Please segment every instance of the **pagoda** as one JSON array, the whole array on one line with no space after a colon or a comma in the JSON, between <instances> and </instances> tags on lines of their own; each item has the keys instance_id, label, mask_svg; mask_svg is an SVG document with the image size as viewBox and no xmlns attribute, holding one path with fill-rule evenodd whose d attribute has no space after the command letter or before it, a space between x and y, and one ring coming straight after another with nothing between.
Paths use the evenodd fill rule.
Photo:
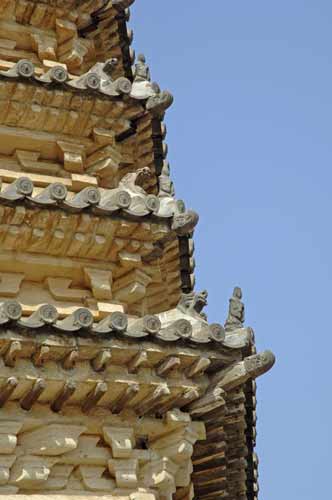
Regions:
<instances>
[{"instance_id":1,"label":"pagoda","mask_svg":"<svg viewBox=\"0 0 332 500\"><path fill-rule=\"evenodd\" d=\"M133 35L127 25L131 0L0 0L0 461L0 500L83 500L87 495L94 500L182 500L201 499L256 500L258 495L258 460L255 453L256 429L256 377L268 371L275 362L271 351L256 354L254 331L245 325L241 288L235 287L225 324L211 324L203 310L207 303L207 292L194 292L194 252L193 233L199 216L176 199L167 158L165 114L174 97L152 80L144 55L136 57L131 47Z\"/></svg>"}]
</instances>

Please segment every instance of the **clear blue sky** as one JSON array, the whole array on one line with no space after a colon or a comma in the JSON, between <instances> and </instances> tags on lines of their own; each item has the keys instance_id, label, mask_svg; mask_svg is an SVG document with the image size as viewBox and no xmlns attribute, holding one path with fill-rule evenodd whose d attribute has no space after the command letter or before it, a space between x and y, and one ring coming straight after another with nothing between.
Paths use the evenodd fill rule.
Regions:
<instances>
[{"instance_id":1,"label":"clear blue sky","mask_svg":"<svg viewBox=\"0 0 332 500\"><path fill-rule=\"evenodd\" d=\"M271 372L258 380L258 450L260 457L260 499L265 500L311 500L330 498L332 405L331 376L331 319L327 312L331 310L332 266L331 189L332 177L332 2L327 0L234 1L216 0L137 0L133 7L130 25L134 30L134 46L137 52L144 52L150 64L153 79L174 93L175 102L167 116L169 156L178 196L200 213L201 219L196 235L197 289L209 289L209 320L223 322L227 314L228 300L234 285L242 285L246 307L247 324L255 329L259 351L270 347L277 355L277 363Z\"/></svg>"}]
</instances>

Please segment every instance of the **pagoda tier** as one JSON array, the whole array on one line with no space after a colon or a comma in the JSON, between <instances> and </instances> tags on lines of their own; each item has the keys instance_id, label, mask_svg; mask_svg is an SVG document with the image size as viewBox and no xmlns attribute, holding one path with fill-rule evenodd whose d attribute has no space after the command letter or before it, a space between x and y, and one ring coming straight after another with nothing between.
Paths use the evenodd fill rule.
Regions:
<instances>
[{"instance_id":1,"label":"pagoda tier","mask_svg":"<svg viewBox=\"0 0 332 500\"><path fill-rule=\"evenodd\" d=\"M207 303L207 292L194 293L193 232L199 216L176 199L167 158L165 114L174 97L153 82L143 54L136 58L130 46L133 36L128 26L130 0L0 0L0 498L30 500L80 500L87 495L96 500L182 500L203 499L257 500L256 412L255 378L269 370L275 362L272 352L256 353L253 330L244 326L244 308L241 289L235 287L225 325L211 324L203 310Z\"/></svg>"},{"instance_id":2,"label":"pagoda tier","mask_svg":"<svg viewBox=\"0 0 332 500\"><path fill-rule=\"evenodd\" d=\"M16 62L21 59L28 59L38 66L42 66L44 60L58 61L66 65L73 74L80 74L86 71L97 61L104 61L111 58L119 59L118 75L130 75L135 53L129 48L133 37L132 31L127 29L126 22L129 18L129 10L125 8L133 2L126 0L120 1L98 0L83 1L69 0L1 0L0 23L0 58L6 61L12 61Z\"/></svg>"},{"instance_id":3,"label":"pagoda tier","mask_svg":"<svg viewBox=\"0 0 332 500\"><path fill-rule=\"evenodd\" d=\"M237 320L230 311L226 331L219 325L209 324L199 311L205 294L195 295L184 295L177 308L157 315L134 318L117 311L97 323L88 309L76 309L67 317L50 305L43 305L28 317L24 317L19 303L14 300L5 301L1 307L0 420L0 431L7 438L0 441L1 464L4 476L0 489L0 496L12 493L35 495L41 491L45 494L80 495L95 493L96 497L112 494L112 498L149 500L193 497L203 499L223 497L227 493L236 498L250 498L249 493L257 490L257 458L254 452L256 415L255 378L269 370L275 361L271 352L255 354L253 331L249 328L230 326L230 320Z\"/></svg>"},{"instance_id":4,"label":"pagoda tier","mask_svg":"<svg viewBox=\"0 0 332 500\"><path fill-rule=\"evenodd\" d=\"M0 206L3 243L2 248L6 253L3 271L14 268L22 274L22 266L15 267L15 261L20 260L32 264L30 276L22 276L21 283L48 279L45 270L46 261L53 278L61 279L56 284L57 292L49 291L53 298L44 296L46 301L56 304L56 300L69 300L83 306L82 301L96 302L102 298L125 302L131 311L141 314L165 310L177 304L182 290L191 290L193 283L193 247L189 235L198 220L194 213L186 211L183 202L175 200L167 162L164 158L168 149L162 141L166 129L161 121L164 108L169 105L170 93L156 93L147 82L131 82L125 79L119 81L127 85L131 93L135 93L142 83L147 85L144 99L132 97L128 94L106 95L102 89L102 84L113 87L119 79L113 81L103 70L105 63L83 77L69 79L66 69L61 66L54 66L37 77L35 68L28 60L22 60L0 73L0 177L2 184L0 195ZM91 289L91 280L84 269L104 269L104 274L97 272L100 283ZM88 87L91 77L98 83L96 90ZM88 84L84 85L76 82L82 78ZM59 76L65 75L65 82L59 82ZM97 291L98 286L109 291ZM7 297L4 288L0 296Z\"/></svg>"}]
</instances>

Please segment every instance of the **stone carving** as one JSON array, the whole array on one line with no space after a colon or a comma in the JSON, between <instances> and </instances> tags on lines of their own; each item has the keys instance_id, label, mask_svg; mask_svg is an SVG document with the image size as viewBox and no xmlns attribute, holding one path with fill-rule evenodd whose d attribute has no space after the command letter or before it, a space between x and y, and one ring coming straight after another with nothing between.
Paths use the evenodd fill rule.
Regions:
<instances>
[{"instance_id":1,"label":"stone carving","mask_svg":"<svg viewBox=\"0 0 332 500\"><path fill-rule=\"evenodd\" d=\"M245 358L244 362L246 371L251 377L255 378L265 373L271 369L275 362L275 358L274 354L270 351L264 351L262 353Z\"/></svg>"},{"instance_id":2,"label":"stone carving","mask_svg":"<svg viewBox=\"0 0 332 500\"><path fill-rule=\"evenodd\" d=\"M52 296L53 297L58 300L62 300L72 302L82 302L90 296L90 293L85 289L79 289L71 288L72 280L64 278L47 278L45 281L45 286L47 286Z\"/></svg>"},{"instance_id":3,"label":"stone carving","mask_svg":"<svg viewBox=\"0 0 332 500\"><path fill-rule=\"evenodd\" d=\"M0 295L8 297L13 297L17 296L20 290L22 283L24 279L24 273L0 273Z\"/></svg>"},{"instance_id":4,"label":"stone carving","mask_svg":"<svg viewBox=\"0 0 332 500\"><path fill-rule=\"evenodd\" d=\"M265 373L272 368L275 362L275 357L271 351L264 351L264 352L250 356L241 361L227 367L214 375L211 381L219 387L226 391L227 391L239 386L248 380L253 379Z\"/></svg>"},{"instance_id":5,"label":"stone carving","mask_svg":"<svg viewBox=\"0 0 332 500\"><path fill-rule=\"evenodd\" d=\"M158 180L159 180L159 197L170 197L174 198L175 194L174 184L173 183L170 178L170 167L168 161L165 160L163 166L161 173Z\"/></svg>"},{"instance_id":6,"label":"stone carving","mask_svg":"<svg viewBox=\"0 0 332 500\"><path fill-rule=\"evenodd\" d=\"M142 188L143 184L151 178L151 172L148 167L144 167L134 172L129 173L124 176L119 183L119 187L128 190L131 197L131 202L127 210L132 215L144 216L151 212L156 214L159 213L160 205L159 199L154 195L147 195L146 191Z\"/></svg>"},{"instance_id":7,"label":"stone carving","mask_svg":"<svg viewBox=\"0 0 332 500\"><path fill-rule=\"evenodd\" d=\"M168 91L161 91L158 85L154 85L155 94L148 99L146 105L146 109L152 113L156 118L163 119L165 112L173 103L174 99L172 94Z\"/></svg>"},{"instance_id":8,"label":"stone carving","mask_svg":"<svg viewBox=\"0 0 332 500\"><path fill-rule=\"evenodd\" d=\"M133 321L129 324L128 333L136 337L145 336L143 335L147 333L154 336L161 330L161 323L158 317L153 315L148 315Z\"/></svg>"},{"instance_id":9,"label":"stone carving","mask_svg":"<svg viewBox=\"0 0 332 500\"><path fill-rule=\"evenodd\" d=\"M110 300L112 297L112 273L109 271L100 270L86 267L84 270L86 280L90 287L92 291L94 297L99 300Z\"/></svg>"},{"instance_id":10,"label":"stone carving","mask_svg":"<svg viewBox=\"0 0 332 500\"><path fill-rule=\"evenodd\" d=\"M144 55L145 54L139 54L137 57L137 61L134 68L134 80L135 82L146 81L151 81L151 78L149 66L146 63L146 59Z\"/></svg>"},{"instance_id":11,"label":"stone carving","mask_svg":"<svg viewBox=\"0 0 332 500\"><path fill-rule=\"evenodd\" d=\"M15 300L8 300L0 304L0 324L16 324L26 330L42 330L47 326L54 333L60 332L75 333L80 336L111 335L115 333L134 338L142 338L150 336L156 337L166 342L174 342L180 338L199 343L213 341L220 342L224 340L222 327L218 324L208 324L202 309L206 303L207 293L203 292L199 294L192 293L183 295L177 308L160 315L147 315L140 318L131 318L128 326L128 317L119 311L115 311L95 323L92 312L88 309L81 307L66 315L63 319L59 319L59 312L56 307L51 304L44 304L39 307L28 317L22 317L22 308L19 302ZM123 296L129 293L136 297L141 296L147 285L146 280L143 284L143 278L151 280L149 276L138 276L143 273L137 269L128 274L135 274L118 286L115 290L116 297L120 297L120 291ZM16 359L21 350L21 342L14 340L5 352L5 360L8 366L15 366ZM47 359L49 351L44 348L42 352L38 351L34 359L37 365L43 366L43 358ZM198 340L192 334L192 325L201 330L202 337ZM131 303L131 298L127 297L127 302ZM139 289L135 284L140 285Z\"/></svg>"},{"instance_id":12,"label":"stone carving","mask_svg":"<svg viewBox=\"0 0 332 500\"><path fill-rule=\"evenodd\" d=\"M169 341L174 341L177 339L182 339L194 343L203 344L211 341L219 344L225 342L225 332L222 326L216 323L212 324L208 323L206 315L202 311L207 304L207 290L200 293L191 292L193 293L183 294L176 308L159 315L162 325L162 329L160 333L157 337ZM196 365L189 370L188 373L198 374L203 372L209 365L209 363L203 362Z\"/></svg>"},{"instance_id":13,"label":"stone carving","mask_svg":"<svg viewBox=\"0 0 332 500\"><path fill-rule=\"evenodd\" d=\"M98 212L106 214L114 212L120 209L124 210L129 208L132 200L130 194L126 191L122 189L115 189L113 190L103 190L102 195L101 202L98 207Z\"/></svg>"},{"instance_id":14,"label":"stone carving","mask_svg":"<svg viewBox=\"0 0 332 500\"><path fill-rule=\"evenodd\" d=\"M134 303L144 298L147 291L147 287L151 281L151 277L139 269L132 269L134 270L129 270L129 272L118 280L116 282L113 287L114 297L116 300L123 301L129 304ZM123 254L121 259L123 267L130 263L130 256L124 256Z\"/></svg>"},{"instance_id":15,"label":"stone carving","mask_svg":"<svg viewBox=\"0 0 332 500\"><path fill-rule=\"evenodd\" d=\"M11 469L10 482L12 484L23 490L32 490L41 488L48 478L50 474L52 467L57 463L57 458L30 456L26 456L18 458Z\"/></svg>"},{"instance_id":16,"label":"stone carving","mask_svg":"<svg viewBox=\"0 0 332 500\"><path fill-rule=\"evenodd\" d=\"M131 96L137 99L148 99L156 94L156 89L159 88L157 84L151 82L151 76L149 67L146 63L145 55L139 54L137 58L137 62L132 69L134 79L132 87Z\"/></svg>"},{"instance_id":17,"label":"stone carving","mask_svg":"<svg viewBox=\"0 0 332 500\"><path fill-rule=\"evenodd\" d=\"M85 74L75 79L70 80L66 83L72 87L79 89L88 89L100 92L108 96L117 96L123 94L130 94L132 87L130 82L127 78L121 77L114 79L113 75L118 63L117 58L112 58L103 63L98 62Z\"/></svg>"},{"instance_id":18,"label":"stone carving","mask_svg":"<svg viewBox=\"0 0 332 500\"><path fill-rule=\"evenodd\" d=\"M151 178L151 170L147 167L143 167L134 172L129 173L124 176L119 183L120 188L128 189L130 192L140 194L146 195L146 193L142 186L143 184Z\"/></svg>"},{"instance_id":19,"label":"stone carving","mask_svg":"<svg viewBox=\"0 0 332 500\"><path fill-rule=\"evenodd\" d=\"M99 92L101 87L101 80L99 75L91 69L86 73L74 79L67 81L67 85L78 90L87 90L92 91Z\"/></svg>"},{"instance_id":20,"label":"stone carving","mask_svg":"<svg viewBox=\"0 0 332 500\"><path fill-rule=\"evenodd\" d=\"M156 94L157 86L148 81L139 80L134 83L135 88L132 91L132 84L127 78L123 77L114 78L113 74L118 62L117 58L112 58L103 63L96 63L89 71L78 77L72 77L65 67L59 65L51 68L42 75L35 73L35 68L33 63L28 60L20 60L8 70L0 70L0 76L12 79L19 79L32 80L45 85L56 84L80 91L90 91L103 94L110 97L115 97L129 94L135 99L147 99Z\"/></svg>"},{"instance_id":21,"label":"stone carving","mask_svg":"<svg viewBox=\"0 0 332 500\"><path fill-rule=\"evenodd\" d=\"M73 89L90 91L100 93L110 97L115 97L129 94L132 98L140 100L147 100L146 105L146 109L152 113L156 117L162 119L167 108L171 106L173 102L173 95L168 91L162 91L157 83L150 81L150 74L148 66L143 61L143 56L140 56L141 59L136 63L134 71L135 78L133 84L125 77L119 77L115 79L113 76L114 70L118 62L116 58L109 59L104 63L97 62L89 71L78 77L72 78L64 67L60 66L55 66L42 75L36 75L34 66L32 62L27 60L21 60L8 70L4 71L0 71L0 75L13 79L34 79L43 84L48 85L51 83L68 86Z\"/></svg>"},{"instance_id":22,"label":"stone carving","mask_svg":"<svg viewBox=\"0 0 332 500\"><path fill-rule=\"evenodd\" d=\"M78 174L84 174L84 166L86 153L83 145L62 140L58 140L57 145L59 149L59 155L63 163L64 170ZM59 192L59 186L53 193L57 191L56 197L61 197L61 187ZM87 77L87 81L91 82L93 78Z\"/></svg>"},{"instance_id":23,"label":"stone carving","mask_svg":"<svg viewBox=\"0 0 332 500\"><path fill-rule=\"evenodd\" d=\"M32 181L25 177L20 177L0 192L0 204L9 205L15 201L25 203L29 206L34 206L40 209L51 207L63 209L71 213L79 213L88 209L102 215L111 215L115 212L121 210L130 215L141 217L152 213L163 219L171 218L176 214L184 215L184 203L180 200L176 200L172 197L174 193L173 184L166 175L167 167L165 166L164 174L161 179L162 189L158 196L146 193L142 186L153 178L149 167L144 167L134 172L126 174L119 183L119 187L112 189L101 189L94 186L87 186L75 193L69 192L64 184L59 182L52 183L42 190L34 188ZM70 172L75 171L74 164L82 166L83 162L82 156L75 153L76 148L70 148L72 152L68 151L71 167L64 168Z\"/></svg>"},{"instance_id":24,"label":"stone carving","mask_svg":"<svg viewBox=\"0 0 332 500\"><path fill-rule=\"evenodd\" d=\"M14 451L16 447L17 443L17 435L22 427L22 423L18 422L0 422L0 452L3 459L3 455L11 455Z\"/></svg>"},{"instance_id":25,"label":"stone carving","mask_svg":"<svg viewBox=\"0 0 332 500\"><path fill-rule=\"evenodd\" d=\"M147 99L146 105L146 109L152 113L156 117L162 119L167 108L171 106L173 102L173 95L168 91L162 91L156 82L151 82L151 77L149 68L144 55L140 54L137 59L137 61L133 69L134 80L130 94L133 98L145 100Z\"/></svg>"},{"instance_id":26,"label":"stone carving","mask_svg":"<svg viewBox=\"0 0 332 500\"><path fill-rule=\"evenodd\" d=\"M32 198L32 201L38 205L45 206L54 206L63 202L66 198L68 192L66 186L60 183L52 183L37 195Z\"/></svg>"},{"instance_id":27,"label":"stone carving","mask_svg":"<svg viewBox=\"0 0 332 500\"><path fill-rule=\"evenodd\" d=\"M118 65L118 61L116 58L112 58L103 63L97 63L92 69L100 78L100 88L101 92L107 95L112 96L112 95L129 94L131 90L132 86L130 82L127 78L121 77L114 79L114 73Z\"/></svg>"},{"instance_id":28,"label":"stone carving","mask_svg":"<svg viewBox=\"0 0 332 500\"><path fill-rule=\"evenodd\" d=\"M192 324L186 319L180 318L167 326L167 327L163 329L160 335L157 335L157 338L163 339L165 341L175 341L179 339L186 339L188 340L192 338L193 330Z\"/></svg>"},{"instance_id":29,"label":"stone carving","mask_svg":"<svg viewBox=\"0 0 332 500\"><path fill-rule=\"evenodd\" d=\"M34 77L35 71L34 64L30 61L25 59L21 59L11 68L5 71L0 71L0 75L6 76L8 78L16 78L20 77L25 79L29 79Z\"/></svg>"},{"instance_id":30,"label":"stone carving","mask_svg":"<svg viewBox=\"0 0 332 500\"><path fill-rule=\"evenodd\" d=\"M100 63L100 65L95 65L94 67L98 69L100 76L104 78L105 79L107 79L106 76L111 79L113 78L114 72L116 69L118 65L118 59L116 58L111 58L104 63Z\"/></svg>"},{"instance_id":31,"label":"stone carving","mask_svg":"<svg viewBox=\"0 0 332 500\"><path fill-rule=\"evenodd\" d=\"M74 196L71 200L66 201L62 202L67 209L77 211L75 210L80 210L83 208L93 207L99 204L101 197L100 192L97 188L93 187L86 187L81 191Z\"/></svg>"},{"instance_id":32,"label":"stone carving","mask_svg":"<svg viewBox=\"0 0 332 500\"><path fill-rule=\"evenodd\" d=\"M51 83L64 84L69 79L69 75L67 69L62 66L58 65L51 68L45 73L40 77L35 76L37 80L43 83Z\"/></svg>"},{"instance_id":33,"label":"stone carving","mask_svg":"<svg viewBox=\"0 0 332 500\"><path fill-rule=\"evenodd\" d=\"M57 329L64 331L71 332L77 331L81 329L88 329L92 327L93 323L93 316L90 310L86 308L78 308L71 314L64 319L59 321L55 325Z\"/></svg>"},{"instance_id":34,"label":"stone carving","mask_svg":"<svg viewBox=\"0 0 332 500\"><path fill-rule=\"evenodd\" d=\"M33 328L35 329L40 328L46 325L51 325L55 324L58 319L58 311L53 305L49 304L43 304L27 319L21 319L19 323L21 325L24 327Z\"/></svg>"},{"instance_id":35,"label":"stone carving","mask_svg":"<svg viewBox=\"0 0 332 500\"><path fill-rule=\"evenodd\" d=\"M79 436L87 429L82 426L72 426L66 425L65 430L63 425L54 424L42 427L30 432L25 433L22 435L20 443L29 454L41 456L45 455L52 456L56 456L61 455L77 448Z\"/></svg>"},{"instance_id":36,"label":"stone carving","mask_svg":"<svg viewBox=\"0 0 332 500\"><path fill-rule=\"evenodd\" d=\"M234 287L233 295L230 300L228 317L226 321L225 326L226 331L230 331L242 328L245 320L245 308L243 302L241 301L242 297L242 290L238 287Z\"/></svg>"},{"instance_id":37,"label":"stone carving","mask_svg":"<svg viewBox=\"0 0 332 500\"><path fill-rule=\"evenodd\" d=\"M113 331L115 332L122 333L126 331L128 326L128 321L127 316L119 311L115 311L97 324L94 325L94 329L96 333L109 333Z\"/></svg>"},{"instance_id":38,"label":"stone carving","mask_svg":"<svg viewBox=\"0 0 332 500\"><path fill-rule=\"evenodd\" d=\"M172 230L174 230L178 236L185 236L192 233L194 229L198 223L199 219L199 215L192 210L189 210L184 213L181 213L174 216L172 226Z\"/></svg>"},{"instance_id":39,"label":"stone carving","mask_svg":"<svg viewBox=\"0 0 332 500\"><path fill-rule=\"evenodd\" d=\"M132 428L106 427L103 429L105 441L111 446L112 450L113 457L118 458L129 458L132 454L133 449L135 445L135 436Z\"/></svg>"},{"instance_id":40,"label":"stone carving","mask_svg":"<svg viewBox=\"0 0 332 500\"><path fill-rule=\"evenodd\" d=\"M197 294L194 292L186 294L183 294L178 305L178 309L184 313L200 319L206 319L205 313L202 313L203 310L207 305L208 292L205 290Z\"/></svg>"},{"instance_id":41,"label":"stone carving","mask_svg":"<svg viewBox=\"0 0 332 500\"><path fill-rule=\"evenodd\" d=\"M101 492L107 493L114 490L116 486L115 482L111 479L104 477L106 471L106 467L102 466L86 465L80 465L78 468L77 478L78 476L80 478L86 490L96 492ZM112 498L108 494L107 497Z\"/></svg>"},{"instance_id":42,"label":"stone carving","mask_svg":"<svg viewBox=\"0 0 332 500\"><path fill-rule=\"evenodd\" d=\"M22 199L31 195L33 191L33 184L29 177L20 177L0 192L0 199L7 200L11 202L18 201Z\"/></svg>"},{"instance_id":43,"label":"stone carving","mask_svg":"<svg viewBox=\"0 0 332 500\"><path fill-rule=\"evenodd\" d=\"M176 486L174 478L176 474L177 470L177 466L168 458L164 457L159 460L149 464L145 466L143 471L144 473L145 483L147 486L155 488L159 490L161 494L165 494L160 498L171 499L176 490Z\"/></svg>"}]
</instances>

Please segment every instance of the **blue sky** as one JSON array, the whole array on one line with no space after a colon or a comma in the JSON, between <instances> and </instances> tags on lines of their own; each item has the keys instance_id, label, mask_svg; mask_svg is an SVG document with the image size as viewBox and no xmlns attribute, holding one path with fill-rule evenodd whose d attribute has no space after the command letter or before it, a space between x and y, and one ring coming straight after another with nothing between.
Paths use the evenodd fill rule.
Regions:
<instances>
[{"instance_id":1,"label":"blue sky","mask_svg":"<svg viewBox=\"0 0 332 500\"><path fill-rule=\"evenodd\" d=\"M176 101L167 116L169 156L178 196L200 213L201 219L196 234L197 289L209 289L209 320L223 322L227 314L228 300L234 285L243 286L247 323L254 328L259 350L271 348L277 356L277 363L271 372L258 380L258 450L260 457L260 499L269 500L311 500L330 497L332 403L331 398L331 304L332 266L331 195L332 173L332 30L332 2L320 0L262 1L138 0L133 7L130 25L134 30L134 46L137 52L144 52L150 64L153 79L173 92Z\"/></svg>"}]
</instances>

